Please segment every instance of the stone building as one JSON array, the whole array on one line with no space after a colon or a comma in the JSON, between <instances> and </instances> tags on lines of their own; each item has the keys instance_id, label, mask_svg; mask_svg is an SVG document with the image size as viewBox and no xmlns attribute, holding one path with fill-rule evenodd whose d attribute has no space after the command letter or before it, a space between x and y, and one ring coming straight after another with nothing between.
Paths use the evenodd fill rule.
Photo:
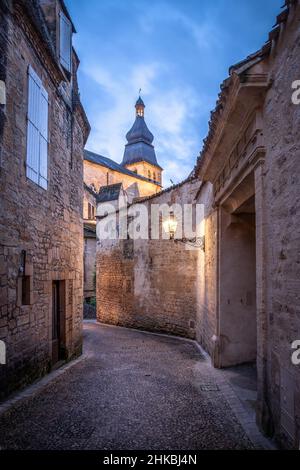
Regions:
<instances>
[{"instance_id":1,"label":"stone building","mask_svg":"<svg viewBox=\"0 0 300 470\"><path fill-rule=\"evenodd\" d=\"M299 293L299 239L298 232L300 208L299 187L300 164L299 159L300 107L292 103L292 83L300 77L300 8L299 1L288 1L285 8L277 18L276 25L269 35L269 39L262 49L230 69L230 77L224 82L217 106L212 116L209 133L196 169L197 176L207 185L212 185L214 193L214 204L211 209L209 239L216 232L215 266L218 271L214 309L208 312L217 319L216 342L206 345L213 353L215 365L221 367L256 359L258 376L257 420L265 432L274 433L283 445L299 448L300 434L300 369L291 362L292 342L300 338Z\"/></svg>"},{"instance_id":2,"label":"stone building","mask_svg":"<svg viewBox=\"0 0 300 470\"><path fill-rule=\"evenodd\" d=\"M0 320L0 338L6 345L6 365L0 365L0 397L4 396L49 371L53 365L62 360L68 360L80 354L82 341L81 329L83 289L83 277L82 260L83 256L82 221L83 177L83 149L89 133L89 125L79 98L76 74L79 60L72 46L72 34L76 32L63 0L7 0L0 3L0 34L1 50L0 79L5 83L6 103L1 106L0 143L0 185L1 189L0 262L1 285L0 292L1 313Z\"/></svg>"},{"instance_id":3,"label":"stone building","mask_svg":"<svg viewBox=\"0 0 300 470\"><path fill-rule=\"evenodd\" d=\"M99 321L178 334L196 339L210 355L215 367L226 367L254 361L257 366L257 421L262 430L275 438L283 447L299 449L300 439L300 366L292 363L292 343L300 338L299 294L300 290L300 243L299 238L300 204L299 178L300 172L300 106L292 102L293 82L300 79L300 0L289 0L279 15L266 43L260 50L230 68L229 77L223 82L216 107L212 115L209 132L191 178L179 187L170 189L143 201L146 205L164 202L170 205L178 202L182 205L191 200L205 206L205 244L196 251L183 249L184 244L173 240L99 240L97 248L97 313Z\"/></svg>"},{"instance_id":4,"label":"stone building","mask_svg":"<svg viewBox=\"0 0 300 470\"><path fill-rule=\"evenodd\" d=\"M126 135L127 142L121 164L101 155L85 150L84 155L84 190L83 213L85 231L84 234L85 253L84 258L85 274L84 279L84 297L88 300L95 297L95 288L91 289L92 284L90 280L94 279L95 271L96 249L96 240L95 229L96 221L95 217L98 193L104 187L117 184L122 183L122 187L126 194L126 199L130 203L135 199L158 193L162 187L162 169L157 160L153 143L154 137L148 128L144 118L145 110L145 105L140 96L135 105L136 114L134 123L132 127ZM94 250L94 258L92 255L92 250Z\"/></svg>"}]
</instances>

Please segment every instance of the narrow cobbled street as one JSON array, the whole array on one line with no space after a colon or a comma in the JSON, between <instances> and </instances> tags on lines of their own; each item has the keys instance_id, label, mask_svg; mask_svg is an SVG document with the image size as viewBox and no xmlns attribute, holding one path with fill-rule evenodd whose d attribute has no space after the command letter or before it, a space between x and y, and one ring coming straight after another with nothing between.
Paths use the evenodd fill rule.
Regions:
<instances>
[{"instance_id":1,"label":"narrow cobbled street","mask_svg":"<svg viewBox=\"0 0 300 470\"><path fill-rule=\"evenodd\" d=\"M41 389L22 398L0 416L0 445L2 449L181 449L252 449L253 445L229 405L218 381L218 376L193 342L121 328L100 325L93 322L84 322L85 351L82 359L55 377Z\"/></svg>"}]
</instances>

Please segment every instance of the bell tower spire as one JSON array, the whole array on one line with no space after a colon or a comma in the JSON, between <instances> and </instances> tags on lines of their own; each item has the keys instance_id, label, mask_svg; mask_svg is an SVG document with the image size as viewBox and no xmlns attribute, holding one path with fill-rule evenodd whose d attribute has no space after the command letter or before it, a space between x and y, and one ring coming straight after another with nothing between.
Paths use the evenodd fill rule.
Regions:
<instances>
[{"instance_id":1,"label":"bell tower spire","mask_svg":"<svg viewBox=\"0 0 300 470\"><path fill-rule=\"evenodd\" d=\"M155 151L153 144L154 137L147 126L144 117L144 113L145 105L140 95L139 96L135 104L136 115L134 124L126 135L127 142L123 157L122 166L134 172L160 187L162 186L161 176L162 170L157 161Z\"/></svg>"},{"instance_id":2,"label":"bell tower spire","mask_svg":"<svg viewBox=\"0 0 300 470\"><path fill-rule=\"evenodd\" d=\"M145 105L140 95L141 89L139 91L139 97L137 101L136 102L135 106L136 112L136 116L144 117L144 113Z\"/></svg>"}]
</instances>

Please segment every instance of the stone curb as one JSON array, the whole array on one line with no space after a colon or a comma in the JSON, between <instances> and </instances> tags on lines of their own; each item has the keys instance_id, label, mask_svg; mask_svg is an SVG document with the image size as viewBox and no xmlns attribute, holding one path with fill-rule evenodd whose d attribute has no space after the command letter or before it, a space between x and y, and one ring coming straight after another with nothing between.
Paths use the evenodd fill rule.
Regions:
<instances>
[{"instance_id":1,"label":"stone curb","mask_svg":"<svg viewBox=\"0 0 300 470\"><path fill-rule=\"evenodd\" d=\"M212 366L211 358L196 341L188 340L194 343L196 347L212 368L212 372L223 395L237 419L240 423L244 431L252 443L255 449L276 450L277 448L274 442L264 436L260 431L255 420L255 416L249 413L242 403L240 399L226 378L221 377L222 372Z\"/></svg>"}]
</instances>

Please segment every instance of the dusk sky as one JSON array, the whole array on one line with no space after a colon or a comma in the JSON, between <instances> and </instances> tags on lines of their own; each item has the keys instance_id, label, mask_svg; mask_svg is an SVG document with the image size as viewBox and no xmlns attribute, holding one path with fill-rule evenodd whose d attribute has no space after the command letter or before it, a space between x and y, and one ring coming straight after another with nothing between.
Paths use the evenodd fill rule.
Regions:
<instances>
[{"instance_id":1,"label":"dusk sky","mask_svg":"<svg viewBox=\"0 0 300 470\"><path fill-rule=\"evenodd\" d=\"M263 45L281 7L284 0L150 0L67 0L66 2L78 33L74 37L74 45L81 61L79 72L79 82L82 100L92 128L86 148L121 162L126 141L125 136L135 120L134 107L139 88L146 106L145 117L148 127L154 135L154 143L158 161L164 169L163 183L165 187L170 185L170 178L176 183L187 177L194 165L207 132L210 112L215 106L220 84L227 77L229 66L243 59Z\"/></svg>"}]
</instances>

